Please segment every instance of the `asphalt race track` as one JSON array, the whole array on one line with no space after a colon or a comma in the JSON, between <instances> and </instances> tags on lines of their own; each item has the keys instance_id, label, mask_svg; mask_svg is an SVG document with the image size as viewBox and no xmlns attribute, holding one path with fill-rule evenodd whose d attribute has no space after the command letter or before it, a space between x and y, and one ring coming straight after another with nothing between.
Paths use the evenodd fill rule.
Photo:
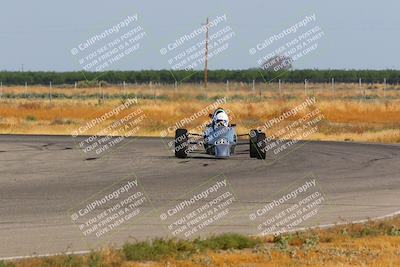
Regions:
<instances>
[{"instance_id":1,"label":"asphalt race track","mask_svg":"<svg viewBox=\"0 0 400 267\"><path fill-rule=\"evenodd\" d=\"M248 216L271 201L289 193L312 176L318 185L318 192L323 193L324 201L318 204L317 213L298 227L359 220L392 214L400 211L400 146L394 145L366 144L331 142L317 142L299 143L294 147L273 156L269 153L265 161L249 158L247 145L237 149L238 154L227 160L216 160L203 154L193 155L187 159L175 159L164 143L170 141L157 138L140 138L125 140L117 147L110 148L107 154L98 158L85 156L71 136L13 136L3 135L0 139L0 258L9 257L86 250L110 244L118 246L127 240L141 240L149 238L171 236L173 218L161 219L165 212L188 198L221 181L226 181L230 186L225 188L234 195L234 202L227 203L230 212L194 233L189 237L224 232L237 232L247 234L259 234L258 221L252 221ZM98 238L92 233L86 236L81 231L87 221L85 217L75 219L74 214L89 204L112 192L131 178L140 183L140 192L146 199L140 207L140 213ZM205 203L205 198L187 207L186 212ZM90 211L100 217L105 208L101 207ZM118 203L117 198L106 203Z\"/></svg>"}]
</instances>

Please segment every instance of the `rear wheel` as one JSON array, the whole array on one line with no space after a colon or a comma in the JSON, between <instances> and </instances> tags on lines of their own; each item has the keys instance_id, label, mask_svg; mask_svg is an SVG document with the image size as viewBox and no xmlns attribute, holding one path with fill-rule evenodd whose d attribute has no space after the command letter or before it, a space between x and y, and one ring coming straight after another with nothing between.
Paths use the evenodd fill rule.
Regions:
<instances>
[{"instance_id":1,"label":"rear wheel","mask_svg":"<svg viewBox=\"0 0 400 267\"><path fill-rule=\"evenodd\" d=\"M257 136L257 145L256 143L257 151L257 159L265 159L266 157L266 137L265 133L258 133Z\"/></svg>"},{"instance_id":2,"label":"rear wheel","mask_svg":"<svg viewBox=\"0 0 400 267\"><path fill-rule=\"evenodd\" d=\"M187 129L177 129L175 132L175 156L178 158L187 158L188 154L188 133Z\"/></svg>"},{"instance_id":3,"label":"rear wheel","mask_svg":"<svg viewBox=\"0 0 400 267\"><path fill-rule=\"evenodd\" d=\"M258 132L257 130L251 130L249 136L250 134L250 156L251 158L264 159L266 158L266 150L265 152L266 144L266 137L265 133Z\"/></svg>"},{"instance_id":4,"label":"rear wheel","mask_svg":"<svg viewBox=\"0 0 400 267\"><path fill-rule=\"evenodd\" d=\"M230 148L230 155L234 155L235 153L235 145L232 145Z\"/></svg>"},{"instance_id":5,"label":"rear wheel","mask_svg":"<svg viewBox=\"0 0 400 267\"><path fill-rule=\"evenodd\" d=\"M206 153L210 155L215 155L215 146L211 145L207 145L206 149Z\"/></svg>"},{"instance_id":6,"label":"rear wheel","mask_svg":"<svg viewBox=\"0 0 400 267\"><path fill-rule=\"evenodd\" d=\"M257 146L256 148L257 141L257 137L258 131L256 130L251 130L249 135L250 137L250 157L252 158L256 158L257 156Z\"/></svg>"}]
</instances>

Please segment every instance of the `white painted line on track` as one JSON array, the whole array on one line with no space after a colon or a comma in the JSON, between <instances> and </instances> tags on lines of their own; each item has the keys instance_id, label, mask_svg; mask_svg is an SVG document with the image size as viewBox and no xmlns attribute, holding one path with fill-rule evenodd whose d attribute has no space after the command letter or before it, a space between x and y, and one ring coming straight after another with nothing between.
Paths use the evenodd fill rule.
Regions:
<instances>
[{"instance_id":1,"label":"white painted line on track","mask_svg":"<svg viewBox=\"0 0 400 267\"><path fill-rule=\"evenodd\" d=\"M371 218L367 219L358 220L349 222L343 222L327 224L323 224L314 226L297 228L282 232L283 233L287 233L303 231L310 229L314 229L323 228L321 229L344 225L357 224L364 223L369 221L380 220L400 215L400 211L398 211L385 215ZM252 236L257 236L259 237L271 235L272 234L258 234Z\"/></svg>"},{"instance_id":2,"label":"white painted line on track","mask_svg":"<svg viewBox=\"0 0 400 267\"><path fill-rule=\"evenodd\" d=\"M398 211L382 216L374 217L374 218L358 220L349 222L344 222L328 224L324 224L315 226L299 228L294 229L287 231L283 233L287 233L299 231L304 231L310 229L322 228L326 228L343 225L355 224L364 223L370 221L376 220L380 220L400 215L400 211ZM27 259L34 258L38 258L55 256L66 255L76 255L87 254L93 251L89 250L83 250L81 251L70 252L62 253L46 254L28 255L24 256L0 257L0 260L7 261ZM258 235L251 235L254 236L266 236L269 234L263 235L264 234L260 234Z\"/></svg>"}]
</instances>

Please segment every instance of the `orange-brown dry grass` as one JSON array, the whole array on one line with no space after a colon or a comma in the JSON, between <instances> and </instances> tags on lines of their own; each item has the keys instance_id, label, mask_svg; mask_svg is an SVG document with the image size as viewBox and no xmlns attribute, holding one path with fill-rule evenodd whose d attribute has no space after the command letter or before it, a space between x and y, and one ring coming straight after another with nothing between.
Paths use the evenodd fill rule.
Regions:
<instances>
[{"instance_id":1,"label":"orange-brown dry grass","mask_svg":"<svg viewBox=\"0 0 400 267\"><path fill-rule=\"evenodd\" d=\"M315 248L309 250L293 249L288 252L270 249L250 251L251 250L239 251L208 252L185 260L169 259L165 259L158 262L133 262L125 261L123 256L115 250L104 250L100 252L102 264L92 266L136 267L143 266L153 267L172 266L192 267L199 266L248 266L263 267L302 266L313 267L328 266L326 267L369 266L395 267L400 266L400 237L394 237L382 236L380 237L367 237L356 239L345 239L341 241L320 244ZM75 265L65 265L65 256L56 256L51 261L51 265L47 264L45 259L41 258L16 262L15 267L27 267L50 266L58 267L73 266ZM77 266L90 266L88 263L84 263ZM88 262L83 258L82 262Z\"/></svg>"},{"instance_id":2,"label":"orange-brown dry grass","mask_svg":"<svg viewBox=\"0 0 400 267\"><path fill-rule=\"evenodd\" d=\"M359 240L350 240L328 244L320 244L318 248L307 251L297 250L291 250L290 252L274 251L270 251L266 253L247 251L240 253L219 253L213 252L206 255L199 256L195 261L205 264L198 264L190 262L180 262L175 266L261 266L269 267L292 266L302 266L315 267L326 266L330 267L345 266L399 266L400 262L400 257L399 252L400 246L398 237L369 237Z\"/></svg>"},{"instance_id":3,"label":"orange-brown dry grass","mask_svg":"<svg viewBox=\"0 0 400 267\"><path fill-rule=\"evenodd\" d=\"M17 98L1 98L0 103L0 133L13 134L69 134L85 122L109 111L122 103L122 96L139 97L139 104L124 112L86 134L94 134L102 128L132 111L139 108L143 110L147 118L141 123L138 135L148 135L159 136L161 131L176 124L176 122L197 112L213 102L218 98L226 97L227 103L221 106L230 110L233 122L237 123L239 132L247 132L251 129L263 124L268 120L281 114L302 102L306 98L303 85L299 84L285 84L281 87L286 88L280 96L275 84L270 85L258 84L255 91L248 85L238 83L232 84L228 90L224 84L210 84L206 92L199 85L183 85L175 89L170 86L155 85L151 86L135 86L124 89L120 87L75 89L71 88L52 88L52 92L61 93L72 98L54 99L48 99L20 98L19 94L27 93L24 87L15 87L3 88L3 94L8 94ZM366 96L371 95L376 98L366 99L361 98L363 93L357 85L340 84L335 87L335 96L329 84L310 84L307 89L308 96L315 96L317 100L316 108L320 109L325 119L319 124L318 132L306 138L317 140L324 140L378 142L394 143L400 141L400 89L395 86L388 86L385 95L387 99L383 98L383 85L367 85ZM45 87L28 88L28 94L44 94L50 90ZM204 116L184 126L190 129L195 127L208 119ZM261 99L258 92L261 87L262 93ZM100 99L104 91L104 100Z\"/></svg>"}]
</instances>

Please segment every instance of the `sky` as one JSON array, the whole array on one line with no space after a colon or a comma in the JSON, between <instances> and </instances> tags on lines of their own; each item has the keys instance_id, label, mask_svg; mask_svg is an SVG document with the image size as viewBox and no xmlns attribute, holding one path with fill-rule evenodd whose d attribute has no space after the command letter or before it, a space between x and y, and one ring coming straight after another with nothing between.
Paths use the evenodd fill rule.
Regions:
<instances>
[{"instance_id":1,"label":"sky","mask_svg":"<svg viewBox=\"0 0 400 267\"><path fill-rule=\"evenodd\" d=\"M397 49L400 42L400 2L387 0L379 1L340 0L332 1L308 1L304 0L290 1L218 1L214 0L192 1L157 1L153 0L141 1L72 0L66 1L42 0L31 1L14 0L1 2L0 31L0 70L17 71L22 69L26 71L129 70L158 69L184 69L192 67L200 69L204 67L205 32L199 32L207 17L212 21L218 21L217 25L209 25L209 38L214 35L213 39L209 42L209 69L243 69L259 67L262 60L266 61L275 55L287 55L294 60L291 64L296 69L312 68L325 69L400 69L400 57ZM83 46L90 38L106 33L87 48ZM110 32L113 27L129 20L118 31ZM173 48L182 36L189 36L184 42ZM261 49L262 43L276 37L272 43ZM296 26L296 32L286 32ZM303 26L302 21L309 21Z\"/></svg>"}]
</instances>

